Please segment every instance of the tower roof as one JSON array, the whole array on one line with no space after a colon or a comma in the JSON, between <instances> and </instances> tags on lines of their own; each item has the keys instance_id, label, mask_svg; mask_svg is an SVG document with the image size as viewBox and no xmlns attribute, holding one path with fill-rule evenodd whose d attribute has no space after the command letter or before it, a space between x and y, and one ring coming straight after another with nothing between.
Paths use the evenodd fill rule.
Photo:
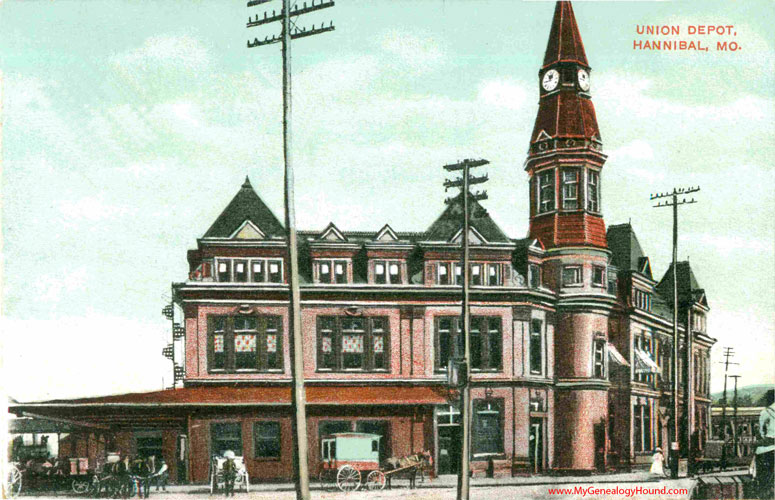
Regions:
<instances>
[{"instance_id":1,"label":"tower roof","mask_svg":"<svg viewBox=\"0 0 775 500\"><path fill-rule=\"evenodd\" d=\"M612 251L612 265L622 270L641 272L651 278L650 271L645 265L646 257L640 245L637 237L632 227L629 223L609 226L607 233L608 248ZM650 272L645 274L644 269Z\"/></svg>"},{"instance_id":2,"label":"tower roof","mask_svg":"<svg viewBox=\"0 0 775 500\"><path fill-rule=\"evenodd\" d=\"M426 239L432 241L449 241L462 229L463 198L462 194L455 197L447 207L428 229L425 234ZM490 243L511 243L511 241L493 220L487 211L476 200L470 200L471 217L469 225Z\"/></svg>"},{"instance_id":3,"label":"tower roof","mask_svg":"<svg viewBox=\"0 0 775 500\"><path fill-rule=\"evenodd\" d=\"M678 301L685 304L689 303L700 302L707 306L704 289L699 284L691 268L689 261L678 261L676 271L678 286ZM658 293L670 301L672 301L673 288L674 284L673 279L673 267L672 262L665 274L656 286Z\"/></svg>"},{"instance_id":4,"label":"tower roof","mask_svg":"<svg viewBox=\"0 0 775 500\"><path fill-rule=\"evenodd\" d=\"M245 181L235 196L206 232L203 238L229 238L247 221L258 227L266 237L282 237L285 232L283 226L254 190L247 176Z\"/></svg>"},{"instance_id":5,"label":"tower roof","mask_svg":"<svg viewBox=\"0 0 775 500\"><path fill-rule=\"evenodd\" d=\"M570 1L558 1L556 4L552 25L543 63L543 67L559 62L574 62L589 67L571 3Z\"/></svg>"}]
</instances>

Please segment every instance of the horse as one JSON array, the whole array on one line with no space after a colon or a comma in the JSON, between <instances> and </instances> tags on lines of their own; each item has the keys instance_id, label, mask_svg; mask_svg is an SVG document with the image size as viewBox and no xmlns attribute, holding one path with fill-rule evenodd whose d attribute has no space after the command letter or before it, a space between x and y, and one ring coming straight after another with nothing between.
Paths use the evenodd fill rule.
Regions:
<instances>
[{"instance_id":1,"label":"horse","mask_svg":"<svg viewBox=\"0 0 775 500\"><path fill-rule=\"evenodd\" d=\"M424 475L424 471L432 462L432 457L429 451L424 451L403 457L390 457L385 461L386 467L385 466L386 485L389 489L392 488L392 478L400 475L409 479L409 489L415 489L416 485L416 477L419 470Z\"/></svg>"}]
</instances>

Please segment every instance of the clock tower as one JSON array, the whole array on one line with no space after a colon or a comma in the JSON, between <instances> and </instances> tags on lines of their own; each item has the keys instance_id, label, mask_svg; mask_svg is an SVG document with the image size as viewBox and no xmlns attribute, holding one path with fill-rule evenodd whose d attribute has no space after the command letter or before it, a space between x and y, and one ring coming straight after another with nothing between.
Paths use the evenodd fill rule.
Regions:
<instances>
[{"instance_id":1,"label":"clock tower","mask_svg":"<svg viewBox=\"0 0 775 500\"><path fill-rule=\"evenodd\" d=\"M602 152L602 144L591 96L590 69L571 4L567 1L558 1L556 7L543 63L538 73L538 80L540 95L539 108L530 142L530 147L525 167L530 177L530 237L539 239L546 248L574 246L606 248L606 233L601 211L601 170L607 157Z\"/></svg>"},{"instance_id":2,"label":"clock tower","mask_svg":"<svg viewBox=\"0 0 775 500\"><path fill-rule=\"evenodd\" d=\"M591 97L590 68L570 1L557 1L543 63L538 74L540 100L525 167L530 179L530 219L529 236L540 241L546 252L542 267L543 284L557 294L554 337L554 376L554 469L569 471L590 472L601 467L605 456L608 413L608 388L607 351L609 316L616 299L608 290L608 263L611 254L607 247L606 232L601 210L601 171L606 159Z\"/></svg>"}]
</instances>

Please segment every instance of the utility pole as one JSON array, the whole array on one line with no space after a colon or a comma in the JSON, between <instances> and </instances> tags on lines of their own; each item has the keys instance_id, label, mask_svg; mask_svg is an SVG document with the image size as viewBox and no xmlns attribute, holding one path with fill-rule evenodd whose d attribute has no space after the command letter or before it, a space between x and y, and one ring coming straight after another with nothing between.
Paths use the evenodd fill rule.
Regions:
<instances>
[{"instance_id":1,"label":"utility pole","mask_svg":"<svg viewBox=\"0 0 775 500\"><path fill-rule=\"evenodd\" d=\"M738 375L730 375L729 377L734 379L733 407L733 457L738 457L738 437L737 435L738 431L737 412L738 408L737 389L737 380L742 376Z\"/></svg>"},{"instance_id":2,"label":"utility pole","mask_svg":"<svg viewBox=\"0 0 775 500\"><path fill-rule=\"evenodd\" d=\"M283 152L285 172L284 187L285 220L289 250L288 271L288 280L290 285L289 308L289 323L291 334L291 347L290 352L293 387L291 400L294 413L292 428L295 439L294 456L294 475L297 499L310 500L308 462L306 414L306 402L303 367L303 342L301 326L300 294L298 272L298 253L295 215L291 116L292 103L291 80L291 40L334 30L333 23L317 28L313 24L311 29L297 27L290 18L334 6L334 0L322 0L316 5L314 0L309 7L305 2L302 7L295 6L291 9L290 0L282 0L282 8L280 14L264 12L263 18L256 16L248 19L247 26L249 28L280 21L282 26L280 36L275 35L247 42L248 48L282 42L283 78ZM271 0L249 0L246 5L250 7L266 3Z\"/></svg>"},{"instance_id":3,"label":"utility pole","mask_svg":"<svg viewBox=\"0 0 775 500\"><path fill-rule=\"evenodd\" d=\"M727 382L728 376L727 374L729 365L738 365L738 363L730 362L730 358L735 356L734 349L730 347L725 347L723 355L726 360L721 363L725 365L725 374L722 407L722 422L721 427L722 449L722 459L721 457L722 468L726 466L726 420L727 398Z\"/></svg>"},{"instance_id":4,"label":"utility pole","mask_svg":"<svg viewBox=\"0 0 775 500\"><path fill-rule=\"evenodd\" d=\"M674 188L671 192L652 194L649 200L665 199L657 203L653 208L668 207L673 207L672 250L673 307L673 371L674 375L673 384L673 443L678 446L680 434L679 405L679 398L678 394L679 388L679 358L680 354L678 328L678 290L677 267L678 229L678 209L680 205L697 203L694 199L688 200L683 196L700 190L699 186L687 188ZM686 335L686 358L687 374L690 373L691 353L691 342L690 325L687 324L685 329ZM686 425L686 434L685 449L687 453L687 459L691 464L691 438L688 427L689 422L688 407L687 403L687 413L685 417ZM690 387L688 375L685 379L685 395L688 404ZM677 466L671 466L673 477L677 477ZM677 464L679 453L676 452L671 464ZM671 455L674 450L671 443ZM682 199L679 202L679 195Z\"/></svg>"},{"instance_id":5,"label":"utility pole","mask_svg":"<svg viewBox=\"0 0 775 500\"><path fill-rule=\"evenodd\" d=\"M477 160L467 159L457 163L446 165L442 168L450 172L462 170L462 177L444 182L445 189L460 187L463 202L462 259L462 324L461 328L464 341L464 373L461 378L461 399L460 403L461 411L462 437L460 469L458 474L457 495L457 500L469 500L471 424L470 365L470 341L469 288L470 284L469 273L469 199L477 201L487 199L486 191L470 193L470 185L485 183L489 176L471 177L469 173L471 168L487 165L489 161L482 159ZM444 203L449 204L455 203L455 198L447 198Z\"/></svg>"}]
</instances>

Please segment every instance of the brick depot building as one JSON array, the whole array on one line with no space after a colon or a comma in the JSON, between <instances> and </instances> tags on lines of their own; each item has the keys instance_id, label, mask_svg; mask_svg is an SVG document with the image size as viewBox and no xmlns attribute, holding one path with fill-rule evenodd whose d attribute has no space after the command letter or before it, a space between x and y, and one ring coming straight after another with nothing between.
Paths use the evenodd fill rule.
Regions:
<instances>
[{"instance_id":1,"label":"brick depot building","mask_svg":"<svg viewBox=\"0 0 775 500\"><path fill-rule=\"evenodd\" d=\"M691 363L680 365L679 379L690 377L692 390L689 432L707 433L710 416L710 349L715 341L704 333L708 303L687 262L678 263L678 284L672 281L672 268L658 282L630 224L605 227L601 209L601 172L606 160L590 93L589 66L570 2L557 2L539 81L540 103L525 167L530 184L529 237L517 240L506 235L476 201L471 222L471 348L473 416L472 466L476 474L491 469L496 475L556 471L597 471L646 463L655 447L669 448L672 403L672 289L679 287L679 344L691 332ZM173 285L176 323L185 358L179 372L183 387L158 392L12 405L10 410L78 422L84 430L72 435L60 454L96 458L107 449L165 456L176 481L207 482L210 457L229 448L244 457L251 477L260 481L290 479L292 471L287 265L285 229L247 181L189 254L190 279ZM319 467L319 437L333 432L362 431L384 435L382 456L399 456L430 449L439 475L458 471L460 420L455 394L446 387L448 361L461 352L460 315L462 269L460 259L462 198L458 198L423 232L402 232L387 225L372 232L350 232L331 224L322 231L300 232L302 320L311 471Z\"/></svg>"}]
</instances>

